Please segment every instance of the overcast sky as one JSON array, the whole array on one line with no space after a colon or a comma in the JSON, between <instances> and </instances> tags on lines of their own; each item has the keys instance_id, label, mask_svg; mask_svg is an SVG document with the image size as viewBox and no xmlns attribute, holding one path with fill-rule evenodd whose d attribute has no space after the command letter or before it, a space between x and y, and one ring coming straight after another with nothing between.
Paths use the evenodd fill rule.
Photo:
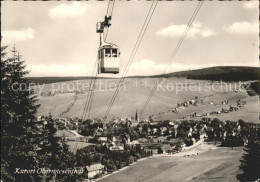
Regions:
<instances>
[{"instance_id":1,"label":"overcast sky","mask_svg":"<svg viewBox=\"0 0 260 182\"><path fill-rule=\"evenodd\" d=\"M9 45L10 49L14 43L31 71L30 76L88 76L92 74L99 44L99 36L96 32L96 23L103 20L106 13L108 1L61 2L43 1L30 2L22 1L3 1L1 10L2 16L1 24L3 40L1 45ZM258 54L259 36L259 6L258 1L245 2L237 1L213 2L205 1L202 6L180 49L167 72L169 72L213 66L233 65L240 66L259 66ZM189 20L198 3L197 1L166 2L162 1L158 4L147 31L127 75L149 75L161 73ZM107 41L119 45L121 52L120 72L122 73L128 60L139 32L152 2L146 1L115 1L112 24L109 30Z\"/></svg>"}]
</instances>

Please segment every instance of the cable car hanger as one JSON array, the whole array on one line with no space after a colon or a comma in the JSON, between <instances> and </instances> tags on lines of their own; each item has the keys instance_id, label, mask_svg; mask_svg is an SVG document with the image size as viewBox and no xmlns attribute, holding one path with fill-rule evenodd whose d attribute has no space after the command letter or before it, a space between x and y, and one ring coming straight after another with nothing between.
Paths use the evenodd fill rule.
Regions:
<instances>
[{"instance_id":1,"label":"cable car hanger","mask_svg":"<svg viewBox=\"0 0 260 182\"><path fill-rule=\"evenodd\" d=\"M91 109L92 107L92 103L94 95L95 83L97 79L98 70L101 70L99 69L96 71L97 68L99 68L99 63L98 54L97 57L94 67L93 74L90 81L91 88L87 95L83 110L82 120L85 120L86 118L90 118ZM108 29L111 24L110 22L112 18L113 9L114 7L115 1L109 0L108 5L106 16L104 21L99 23L101 25L97 25L97 33L101 33L103 34L105 26L106 27L107 27L106 35L103 40L107 40L106 39L108 33ZM105 44L105 41L103 43L101 40L100 46ZM112 5L112 7L110 3L111 1L113 2ZM100 26L100 29L98 29L98 26ZM103 35L100 36L102 36L101 38L103 39ZM109 11L110 9L110 13Z\"/></svg>"},{"instance_id":2,"label":"cable car hanger","mask_svg":"<svg viewBox=\"0 0 260 182\"><path fill-rule=\"evenodd\" d=\"M105 28L109 28L111 25L110 20L111 22L112 16L112 12L111 10L111 15L106 15L104 20L103 22L99 22L97 23L96 32L100 34L100 46L98 50L98 74L105 73L109 73L118 74L119 72L120 52L118 47L116 44L110 43L105 42L104 37L104 30Z\"/></svg>"}]
</instances>

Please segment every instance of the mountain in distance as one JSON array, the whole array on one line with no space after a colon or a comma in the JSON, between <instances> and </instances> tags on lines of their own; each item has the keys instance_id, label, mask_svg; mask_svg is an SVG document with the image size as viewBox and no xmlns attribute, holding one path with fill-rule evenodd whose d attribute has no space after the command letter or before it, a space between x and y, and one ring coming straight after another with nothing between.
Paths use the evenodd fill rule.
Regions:
<instances>
[{"instance_id":1,"label":"mountain in distance","mask_svg":"<svg viewBox=\"0 0 260 182\"><path fill-rule=\"evenodd\" d=\"M164 76L167 77L185 77L188 79L208 80L217 81L221 81L219 80L226 81L244 81L255 80L259 80L260 67L252 67L232 66L218 66L216 67L212 67L199 69L195 70L183 71L165 74Z\"/></svg>"},{"instance_id":2,"label":"mountain in distance","mask_svg":"<svg viewBox=\"0 0 260 182\"><path fill-rule=\"evenodd\" d=\"M215 81L219 80L228 81L242 81L255 80L259 80L260 67L253 67L231 66L218 66L216 67L212 67L193 70L176 72L164 74L163 76L166 77L184 77L188 79L209 80ZM32 82L40 84L46 83L45 84L61 82L77 80L81 80L90 79L93 77L89 76L78 76L72 77L28 77ZM162 76L160 75L153 75L149 76L129 76L126 78L156 78ZM107 77L98 77L98 79L117 79L119 78Z\"/></svg>"},{"instance_id":3,"label":"mountain in distance","mask_svg":"<svg viewBox=\"0 0 260 182\"><path fill-rule=\"evenodd\" d=\"M93 78L90 76L65 76L63 77L28 77L28 79L32 82L36 84L48 84L60 82L64 82L78 80L85 80ZM98 77L98 79L109 79L105 77L104 77ZM111 79L112 79L114 78L109 78Z\"/></svg>"},{"instance_id":4,"label":"mountain in distance","mask_svg":"<svg viewBox=\"0 0 260 182\"><path fill-rule=\"evenodd\" d=\"M228 82L231 81L231 82L235 81L255 81L250 84L251 91L250 89L248 95L260 95L260 86L259 82L260 78L259 79L260 73L260 68L258 67L233 66L215 66L217 67L212 67L193 70L175 72L171 73L164 74L163 77L167 78L174 77L183 77L188 79L203 80L220 81L220 80ZM85 80L93 78L90 76L74 76L76 77L70 76L72 77L28 77L28 79L37 84L47 84L60 82L64 82L78 80ZM163 75L140 76L136 75L138 76L129 76L126 78L158 78L162 76ZM98 77L98 79L118 79L120 78L106 77Z\"/></svg>"}]
</instances>

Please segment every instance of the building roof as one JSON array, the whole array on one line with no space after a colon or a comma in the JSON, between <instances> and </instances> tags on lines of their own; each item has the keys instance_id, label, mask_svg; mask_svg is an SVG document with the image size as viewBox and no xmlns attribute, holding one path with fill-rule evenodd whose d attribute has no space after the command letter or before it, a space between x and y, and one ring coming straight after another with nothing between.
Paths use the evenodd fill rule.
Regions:
<instances>
[{"instance_id":1,"label":"building roof","mask_svg":"<svg viewBox=\"0 0 260 182\"><path fill-rule=\"evenodd\" d=\"M161 146L161 149L164 151L172 149L171 148L171 146L169 144L165 144Z\"/></svg>"},{"instance_id":2,"label":"building roof","mask_svg":"<svg viewBox=\"0 0 260 182\"><path fill-rule=\"evenodd\" d=\"M103 169L104 166L100 163L96 164L95 164L88 166L86 166L86 168L88 172L92 171L99 170Z\"/></svg>"},{"instance_id":3,"label":"building roof","mask_svg":"<svg viewBox=\"0 0 260 182\"><path fill-rule=\"evenodd\" d=\"M112 146L108 149L113 150L124 150L124 147L122 146Z\"/></svg>"},{"instance_id":4,"label":"building roof","mask_svg":"<svg viewBox=\"0 0 260 182\"><path fill-rule=\"evenodd\" d=\"M131 121L130 121L132 124L132 126L136 126L140 123L135 119L131 119Z\"/></svg>"}]
</instances>

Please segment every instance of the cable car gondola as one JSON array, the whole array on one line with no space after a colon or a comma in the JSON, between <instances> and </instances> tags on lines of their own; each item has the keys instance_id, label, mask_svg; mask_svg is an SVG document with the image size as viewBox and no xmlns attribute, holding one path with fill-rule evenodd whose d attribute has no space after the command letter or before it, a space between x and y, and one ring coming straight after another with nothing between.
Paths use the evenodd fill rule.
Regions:
<instances>
[{"instance_id":1,"label":"cable car gondola","mask_svg":"<svg viewBox=\"0 0 260 182\"><path fill-rule=\"evenodd\" d=\"M100 46L98 50L98 74L105 73L109 73L118 74L119 72L120 52L120 51L117 45L110 43L105 42L104 39L104 29L105 27L109 27L111 24L110 25L111 16L107 17L108 16L105 16L105 20L102 22L98 22L97 25L97 33L100 33Z\"/></svg>"},{"instance_id":2,"label":"cable car gondola","mask_svg":"<svg viewBox=\"0 0 260 182\"><path fill-rule=\"evenodd\" d=\"M120 57L119 59L120 54L118 46L117 46L113 44L107 44L99 47L98 52L98 73L109 73L118 74L119 72L119 63Z\"/></svg>"}]
</instances>

